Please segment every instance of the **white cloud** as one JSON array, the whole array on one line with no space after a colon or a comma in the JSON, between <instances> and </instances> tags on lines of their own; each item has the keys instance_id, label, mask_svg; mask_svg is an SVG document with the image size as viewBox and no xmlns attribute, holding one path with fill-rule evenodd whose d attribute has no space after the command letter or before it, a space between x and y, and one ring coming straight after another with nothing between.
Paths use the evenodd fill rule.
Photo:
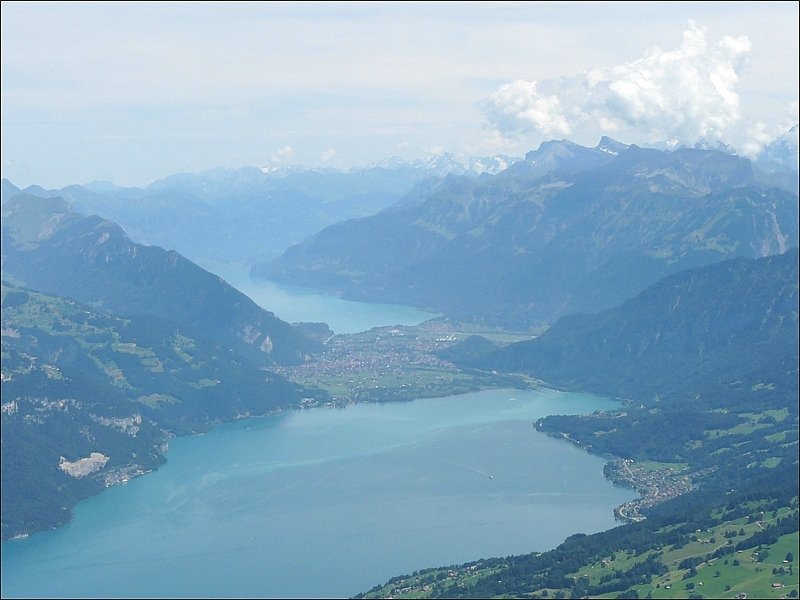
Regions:
<instances>
[{"instance_id":1,"label":"white cloud","mask_svg":"<svg viewBox=\"0 0 800 600\"><path fill-rule=\"evenodd\" d=\"M290 161L293 157L295 153L291 146L286 145L281 148L271 157L273 162L284 163Z\"/></svg>"},{"instance_id":2,"label":"white cloud","mask_svg":"<svg viewBox=\"0 0 800 600\"><path fill-rule=\"evenodd\" d=\"M336 154L336 150L332 148L330 148L322 152L321 156L321 160L324 162L328 162L334 158Z\"/></svg>"},{"instance_id":3,"label":"white cloud","mask_svg":"<svg viewBox=\"0 0 800 600\"><path fill-rule=\"evenodd\" d=\"M491 95L492 110L489 115L491 121L502 130L514 129L519 124L524 128L530 127L547 136L556 135L568 135L571 129L561 106L561 101L557 95L545 93L537 89L537 81L518 80L512 83L504 85Z\"/></svg>"},{"instance_id":4,"label":"white cloud","mask_svg":"<svg viewBox=\"0 0 800 600\"><path fill-rule=\"evenodd\" d=\"M591 69L577 76L537 81L518 80L502 86L494 92L483 107L489 122L503 135L538 133L545 136L566 136L576 130L591 127L604 132L635 130L638 137L651 141L662 141L672 138L690 144L702 139L711 140L731 139L742 122L742 113L736 86L751 49L749 38L724 36L712 46L707 43L706 30L690 22L679 48L664 51L656 46L638 60L615 66Z\"/></svg>"}]
</instances>

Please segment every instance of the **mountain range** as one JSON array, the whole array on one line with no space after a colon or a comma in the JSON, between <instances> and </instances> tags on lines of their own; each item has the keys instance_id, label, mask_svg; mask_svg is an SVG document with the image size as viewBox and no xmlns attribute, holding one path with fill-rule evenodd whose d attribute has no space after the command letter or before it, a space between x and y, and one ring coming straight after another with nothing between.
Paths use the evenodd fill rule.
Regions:
<instances>
[{"instance_id":1,"label":"mountain range","mask_svg":"<svg viewBox=\"0 0 800 600\"><path fill-rule=\"evenodd\" d=\"M452 171L473 177L483 172L495 172L509 166L515 159L504 156L460 160L447 153L409 162L390 158L371 166L343 171L300 167L217 169L196 173L178 173L154 182L142 188L124 187L101 181L55 189L30 186L21 191L8 180L2 181L2 202L22 193L43 197L61 197L83 214L96 214L117 223L137 242L173 249L194 261L204 263L246 263L273 258L292 245L338 221L371 215L391 205L420 186L425 190L428 180L435 180Z\"/></svg>"},{"instance_id":2,"label":"mountain range","mask_svg":"<svg viewBox=\"0 0 800 600\"><path fill-rule=\"evenodd\" d=\"M546 142L501 173L473 178L450 175L426 193L411 196L373 216L334 224L269 262L254 265L251 274L285 283L329 291L351 299L409 304L441 312L455 318L517 328L538 327L569 313L598 310L614 306L671 273L737 256L753 258L782 252L798 243L798 197L782 176L766 173L747 159L717 151L689 148L665 151L623 145L605 137L595 148L586 148L565 140Z\"/></svg>"}]
</instances>

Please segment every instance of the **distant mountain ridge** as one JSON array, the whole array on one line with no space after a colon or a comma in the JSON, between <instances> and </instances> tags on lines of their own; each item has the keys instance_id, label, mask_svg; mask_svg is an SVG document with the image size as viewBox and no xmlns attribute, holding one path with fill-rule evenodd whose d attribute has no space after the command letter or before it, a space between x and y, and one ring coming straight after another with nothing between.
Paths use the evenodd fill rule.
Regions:
<instances>
[{"instance_id":1,"label":"distant mountain ridge","mask_svg":"<svg viewBox=\"0 0 800 600\"><path fill-rule=\"evenodd\" d=\"M102 181L50 190L34 185L21 190L7 180L3 180L2 203L22 192L37 196L62 197L83 214L96 214L120 224L135 241L175 249L194 261L247 263L274 257L293 244L338 221L371 215L393 204L429 179L438 179L452 172L473 176L504 169L516 159L503 155L485 158L463 158L444 153L415 161L385 160L370 166L343 170L295 166L218 168L196 173L177 173L158 180L142 188L122 187Z\"/></svg>"},{"instance_id":2,"label":"distant mountain ridge","mask_svg":"<svg viewBox=\"0 0 800 600\"><path fill-rule=\"evenodd\" d=\"M410 304L448 314L452 317L514 327L537 326L573 312L598 310L618 304L670 273L736 256L755 257L782 252L798 243L798 203L796 194L775 186L776 181L743 158L712 150L682 149L669 152L629 146L605 138L596 148L586 148L568 141L547 142L501 173L476 179L451 175L411 201L405 200L375 216L336 224L290 249L277 259L253 266L252 274L286 283L332 291L353 299Z\"/></svg>"},{"instance_id":3,"label":"distant mountain ridge","mask_svg":"<svg viewBox=\"0 0 800 600\"><path fill-rule=\"evenodd\" d=\"M85 217L77 213L63 199L18 195L2 206L2 272L28 287L109 309L120 315L150 315L175 321L195 335L234 349L258 365L301 362L306 354L319 351L321 346L262 308L218 277L202 269L176 252L133 243L118 225L96 216Z\"/></svg>"},{"instance_id":4,"label":"distant mountain ridge","mask_svg":"<svg viewBox=\"0 0 800 600\"><path fill-rule=\"evenodd\" d=\"M94 182L85 186L73 185L53 190L32 186L15 192L15 185L5 181L2 201L21 193L44 197L62 197L83 214L96 214L120 224L132 238L141 243L175 249L195 261L244 262L277 255L287 247L337 220L369 215L393 203L413 188L426 175L418 170L373 170L356 174L302 170L281 175L263 173L254 166L240 169L217 169L198 174L185 173L172 175L142 188L122 188L106 182Z\"/></svg>"},{"instance_id":5,"label":"distant mountain ridge","mask_svg":"<svg viewBox=\"0 0 800 600\"><path fill-rule=\"evenodd\" d=\"M413 160L407 160L397 157L392 157L375 162L369 167L392 169L420 169L428 172L432 175L442 177L449 174L478 176L484 173L493 174L499 173L521 159L505 154L499 154L487 157L459 156L446 152L442 152Z\"/></svg>"}]
</instances>

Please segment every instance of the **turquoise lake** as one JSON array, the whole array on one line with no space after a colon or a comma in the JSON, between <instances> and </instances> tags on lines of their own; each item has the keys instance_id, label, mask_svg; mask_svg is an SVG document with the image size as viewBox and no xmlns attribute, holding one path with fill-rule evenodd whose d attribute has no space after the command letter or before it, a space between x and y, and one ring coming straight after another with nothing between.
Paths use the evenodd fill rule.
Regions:
<instances>
[{"instance_id":1,"label":"turquoise lake","mask_svg":"<svg viewBox=\"0 0 800 600\"><path fill-rule=\"evenodd\" d=\"M101 493L77 505L74 521L61 529L2 544L2 597L112 597L155 596L292 597L351 596L393 576L427 567L552 548L573 532L595 532L615 526L613 507L634 497L632 491L613 486L602 474L603 460L570 444L534 431L532 421L552 413L586 413L613 407L613 401L590 395L551 391L495 390L401 403L353 405L343 409L316 408L226 424L205 435L172 439L167 464L157 471Z\"/></svg>"},{"instance_id":2,"label":"turquoise lake","mask_svg":"<svg viewBox=\"0 0 800 600\"><path fill-rule=\"evenodd\" d=\"M271 281L249 277L249 267L245 265L206 263L202 267L223 278L227 282L247 295L261 306L271 311L278 317L288 322L326 322L335 333L351 334L366 331L376 326L393 325L415 325L439 315L408 306L348 301L340 298L306 289L283 285Z\"/></svg>"}]
</instances>

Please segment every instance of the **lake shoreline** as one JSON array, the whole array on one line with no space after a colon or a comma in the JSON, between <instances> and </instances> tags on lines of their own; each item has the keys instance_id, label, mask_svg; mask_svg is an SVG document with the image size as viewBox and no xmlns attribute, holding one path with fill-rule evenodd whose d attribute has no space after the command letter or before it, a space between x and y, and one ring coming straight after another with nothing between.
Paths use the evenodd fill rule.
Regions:
<instances>
[{"instance_id":1,"label":"lake shoreline","mask_svg":"<svg viewBox=\"0 0 800 600\"><path fill-rule=\"evenodd\" d=\"M263 414L238 414L228 418L207 423L207 428L179 434L169 431L164 431L164 437L158 445L153 446L164 460L144 470L140 465L132 463L116 467L108 471L98 471L93 477L103 479L103 486L80 499L70 508L67 519L46 529L16 532L13 536L4 538L1 542L20 542L32 538L38 534L56 530L70 524L74 518L73 509L81 502L98 495L108 489L126 484L130 481L155 472L168 462L169 440L189 437L206 435L222 425L253 419L262 419L290 412L308 410L316 408L342 409L363 404L405 403L417 400L431 400L485 391L495 391L514 390L518 391L541 390L549 390L567 393L593 393L582 390L573 390L541 382L541 385L521 387L517 388L512 387L483 385L464 391L457 391L427 396L404 397L382 400L368 399L339 401L333 400L320 404L316 401L308 404L300 404L274 408ZM532 424L540 432L555 439L562 439L589 453L603 458L609 461L607 465L622 458L597 451L587 444L582 444L565 433L557 433L538 428L538 421ZM609 475L605 475L608 480L615 484L639 492L639 488L633 483L618 482ZM621 522L629 521L616 513L620 507L615 507L614 513ZM643 500L645 494L639 494Z\"/></svg>"},{"instance_id":2,"label":"lake shoreline","mask_svg":"<svg viewBox=\"0 0 800 600\"><path fill-rule=\"evenodd\" d=\"M38 547L46 547L52 543L66 543L67 539L79 539L74 536L86 530L87 522L89 527L94 527L90 524L99 518L107 518L99 515L105 514L105 511L113 509L116 515L117 508L108 506L119 502L134 502L143 493L143 490L156 490L158 495L163 496L168 502L167 507L174 502L167 499L174 494L171 492L175 484L169 482L188 482L201 476L197 483L203 482L200 488L197 489L193 485L181 492L181 497L185 497L183 502L197 503L197 498L203 497L195 494L203 492L207 485L215 485L214 483L219 477L224 477L223 481L227 481L228 472L232 468L242 468L236 467L237 462L256 460L257 462L266 460L268 465L276 461L278 471L273 471L271 466L264 474L269 480L277 476L283 477L284 469L282 459L270 451L261 459L255 458L250 450L244 453L237 451L228 459L224 459L224 457L213 457L212 463L193 457L202 448L218 448L220 443L223 443L227 446L247 448L254 440L262 440L271 445L284 443L281 441L291 430L286 430L287 425L292 423L315 423L320 432L333 432L339 437L340 434L336 432L346 424L359 427L362 434L342 434L351 440L349 443L361 444L360 440L365 433L380 441L380 446L390 450L386 455L382 449L377 455L370 451L363 455L376 457L379 461L394 460L396 455L398 460L404 454L396 454L400 452L405 454L407 451L402 449L407 448L416 454L416 448L419 443L423 443L423 440L434 440L435 438L428 437L441 430L435 425L435 421L431 422L422 414L443 415L436 418L446 418L451 424L464 422L458 427L464 428L468 423L475 423L468 428L463 430L466 433L473 430L476 432L488 427L487 432L498 426L488 423L507 424L520 423L514 426L518 432L513 438L507 438L504 436L503 439L516 440L514 443L543 444L550 449L548 452L555 452L556 456L564 456L564 460L577 461L578 465L593 465L591 461L588 464L573 453L569 452L565 456L563 450L558 449L566 446L559 443L551 447L552 442L544 442L547 436L531 438L524 434L525 426L530 431L533 418L520 422L518 417L514 417L514 415L521 415L520 410L527 411L533 409L540 411L539 414L549 414L554 412L562 412L565 400L570 400L560 394L549 390L540 390L536 391L507 389L494 389L486 392L464 394L445 398L421 398L415 405L413 402L387 402L382 404L363 402L347 404L347 408L355 409L352 411L314 411L299 408L288 410L274 411L270 415L243 415L237 419L228 420L214 425L210 431L179 436L178 440L180 442L178 453L173 456L174 447L170 447L167 466L168 466L168 475L162 467L151 473L151 477L159 478L144 486L141 485L141 480L150 478L137 478L137 485L128 488L124 495L116 493L110 499L96 497L93 500L93 504L88 514L86 510L80 510L76 514L80 516L79 528L60 528L62 530L58 532L51 532L60 534L55 538L44 536L44 534L31 536L26 543L25 540L14 540L11 547L15 547L14 555L23 550L23 554L28 552L36 552ZM505 470L518 467L512 467L512 464L526 465L524 468L527 471L529 468L527 464L531 455L529 450L520 454L519 452L513 452L507 456L501 448L497 448L495 441L497 438L491 438L491 442L487 439L486 442L490 442L493 454L498 461L494 466L482 465L481 463L486 457L483 452L475 450L477 453L473 458L462 457L460 452L449 459L456 462L445 462L441 466L449 465L444 473L448 478L456 476L460 482L458 485L467 484L471 490L477 485L479 489L485 489L486 493L499 486L498 491L511 487L511 489L519 489L519 493L532 486L530 478L527 476L515 475L509 479L509 473ZM332 486L340 492L330 492L330 500L334 502L333 506L339 506L339 503L348 501L345 499L351 496L361 498L365 497L360 487L350 490L345 482L349 480L349 477L339 482L339 476L331 479L328 474L332 467L334 473L341 469L340 460L347 460L342 464L350 464L351 459L339 458L340 453L336 451L331 455L327 452L319 457L326 457L318 466L317 458L308 462L301 454L289 453L287 456L294 456L290 464L304 465L302 469L311 469L325 474L326 486ZM521 510L526 514L533 510L535 514L542 510L536 507L542 502L547 502L545 506L551 506L550 501L545 499L550 495L545 494L542 499L537 499L540 493L535 494L529 499L519 505L515 502L512 505L507 505L507 500L503 501L503 510L499 512L492 510L487 513L484 519L491 515L490 519L501 518L504 522L510 518L515 521L514 529L518 529L518 523L525 523L529 519L512 516ZM373 431L374 427L368 423L372 423L372 421L365 422L362 420L366 415L375 415L375 425L380 424L380 432L383 432L387 425L395 422L391 415L415 415L414 419L424 419L418 423L424 423L424 427L430 430L430 434L424 434L415 427L405 421L405 417L396 423L403 424L403 430L393 432L391 429L385 431L389 433L389 438L396 439L400 446L395 446L391 439L385 439L385 434ZM462 550L474 548L474 553L470 551L469 553L464 555L460 551L453 555L457 561L472 559L475 555L490 555L485 553L505 550L516 552L523 549L531 549L530 542L523 544L522 547L512 541L511 545L506 545L506 542L502 540L496 548L489 547L481 549L481 544L473 546L471 542L456 544ZM284 488L277 483L270 484L268 480L257 485L266 485L266 492L256 493L247 493L246 497L232 503L228 501L225 504L225 513L229 515L222 520L233 518L238 511L231 512L241 502L257 504L276 493L285 494L279 490ZM379 477L386 478L386 483L389 484L389 489L383 484L380 484L380 489L382 490L379 498L373 501L379 503L375 508L386 500L394 503L399 500L391 489L397 486L399 494L400 490L406 489L403 477L399 472L393 475L394 469L390 469L388 472L383 468L375 472L383 474ZM159 519L162 519L163 516L159 516L164 511L159 507L164 501L155 500L148 503L146 514L155 511L152 516L147 516L145 521L140 521L136 528L147 530L158 525ZM568 402L567 412L577 411L581 413L586 410L594 410L587 407L587 402L595 403L599 401L603 403L602 406L609 401L604 399L576 398L576 402ZM601 517L604 524L601 529L615 526L613 525L612 506L618 503L610 503L608 513L602 509L602 501L595 507L596 502L592 502L593 510L600 519L600 515L607 515ZM400 572L404 570L407 563L402 560L391 562L392 567L384 571L369 571L374 573L372 581L380 580L384 574ZM562 536L560 533L558 539L547 540L538 535L536 537L539 541L537 550L556 545L572 532L572 527L569 532L565 530ZM258 543L259 537L245 537L252 534L235 535L228 543L240 544ZM432 510L436 513L439 501L435 501L431 506L428 502L422 504L411 504L418 507L414 510L423 510L423 514L427 514ZM396 466L405 465L403 468L416 469L415 465L422 465L418 459L403 459L402 462L392 464ZM448 541L449 534L445 538L435 534L436 527L433 527L422 535L427 536L433 535L439 544L453 543ZM343 596L351 595L361 588L364 581L351 583L349 590L334 594ZM426 557L424 554L418 558L418 565L437 564L438 556ZM590 478L599 481L607 482L607 479L602 475L602 469L595 466L590 468L590 471L596 474ZM480 406L474 403L480 401L484 415L490 416L490 421L486 421L479 415L470 416L474 413L474 407ZM580 523L573 523L575 530L598 530L597 525L581 525ZM369 476L361 477L354 481L358 486L371 485L370 480L373 478ZM339 539L339 535L336 532L341 525L341 518L338 525L332 523L333 530L328 534L331 540ZM458 535L473 535L469 527L464 529L463 525L452 531L453 535L458 532ZM262 526L255 522L251 526L249 520L241 522L246 529L256 531ZM185 508L181 508L180 512L174 514L181 519L189 517L194 513L191 511L187 513ZM184 465L190 455L195 466L189 472ZM438 457L437 461L447 457L447 455L438 450L432 455ZM119 526L113 525L112 528L103 534L104 537L109 535L116 536L112 533ZM509 493L508 490L500 494L494 502L506 497L510 500L513 496L503 496ZM288 420L281 418L279 421L265 420L265 417L280 417L283 414ZM291 596L306 596L308 592L305 591L288 594ZM565 507L561 501L555 505L560 507L558 510L567 510L568 504ZM364 527L371 523L374 517L370 517L363 521ZM529 401L514 400L517 399L528 398L537 403L534 407ZM205 441L208 438L200 433L207 433L213 435L213 440ZM553 523L562 522L569 522L562 519L547 519ZM233 425L233 429L219 428L217 425ZM482 512L474 513L474 509L469 509L467 514L475 515L483 514ZM452 484L442 483L451 494ZM559 464L561 460L547 461L552 466ZM227 493L227 486L221 487L219 493ZM270 511L259 510L259 514L268 515ZM606 488L604 483L603 489L609 490L605 493L617 494L617 492L611 492L609 488ZM105 552L104 556L115 556L114 552ZM564 482L574 481L569 485L576 485L577 482L571 478ZM480 502L485 505L485 502L495 496L490 496ZM410 437L403 432L407 431L415 433ZM462 436L460 434L451 440L458 441ZM306 436L302 439L313 440L316 439L313 435L310 438ZM303 496L305 502L314 496ZM137 511L130 512L131 509L125 511L133 515L137 514ZM81 551L79 547L74 550L79 556ZM360 449L354 456L361 456L362 451ZM62 567L68 570L76 568L71 566ZM271 545L280 544L277 538ZM591 515L584 515L585 518L594 519ZM382 508L376 514L383 514L384 509ZM212 536L208 539L215 539L214 536L218 534L207 534ZM296 469L288 463L286 468ZM419 476L415 475L410 481L414 481ZM350 473L350 467L342 473ZM367 540L374 537L371 535L363 539ZM405 506L406 502L403 500L400 505ZM330 468L322 466L330 463ZM372 498L371 494L366 494L367 498ZM156 548L152 552L162 552ZM514 418L513 421L506 421L508 418ZM509 513L506 512L513 507L513 511ZM578 514L585 513L584 510L580 510ZM361 464L360 460L352 465ZM562 477L557 475L559 483ZM165 533L159 533L156 539ZM479 536L482 540L486 538L482 535ZM338 588L331 588L333 593ZM286 471L287 474L293 473L293 471ZM185 483L181 483L180 487L183 488ZM511 459L509 465L504 464ZM466 506L458 510L466 510ZM181 535L180 530L174 532ZM173 514L170 510L166 515ZM359 516L359 522L364 516ZM397 519L392 519L392 522L397 522ZM330 540L325 543L335 543ZM342 456L349 456L347 452ZM542 485L535 485L534 489ZM594 404L598 409L601 406ZM203 450L203 453L208 452L208 450ZM256 481L261 481L261 476ZM369 509L366 514L371 514ZM379 537L384 537L375 532ZM489 398L495 398L489 402ZM468 517L469 520L476 517ZM104 526L104 532L108 528ZM129 539L129 543L135 543ZM115 560L123 560L121 557ZM58 560L66 560L64 557ZM543 472L540 477L545 476ZM539 405L541 408L534 408ZM465 499L472 496L465 496ZM97 513L98 510L101 510L101 513ZM231 471L231 475L236 471ZM127 520L123 519L123 524ZM495 530L495 526L490 529ZM424 530L419 530L421 534ZM230 532L224 534L230 535ZM56 540L55 542L51 542L51 540ZM191 593L191 591L182 593ZM260 595L264 593L251 595ZM153 492L147 491L148 494ZM585 469L586 466L580 468ZM166 531L170 531L170 527Z\"/></svg>"}]
</instances>

